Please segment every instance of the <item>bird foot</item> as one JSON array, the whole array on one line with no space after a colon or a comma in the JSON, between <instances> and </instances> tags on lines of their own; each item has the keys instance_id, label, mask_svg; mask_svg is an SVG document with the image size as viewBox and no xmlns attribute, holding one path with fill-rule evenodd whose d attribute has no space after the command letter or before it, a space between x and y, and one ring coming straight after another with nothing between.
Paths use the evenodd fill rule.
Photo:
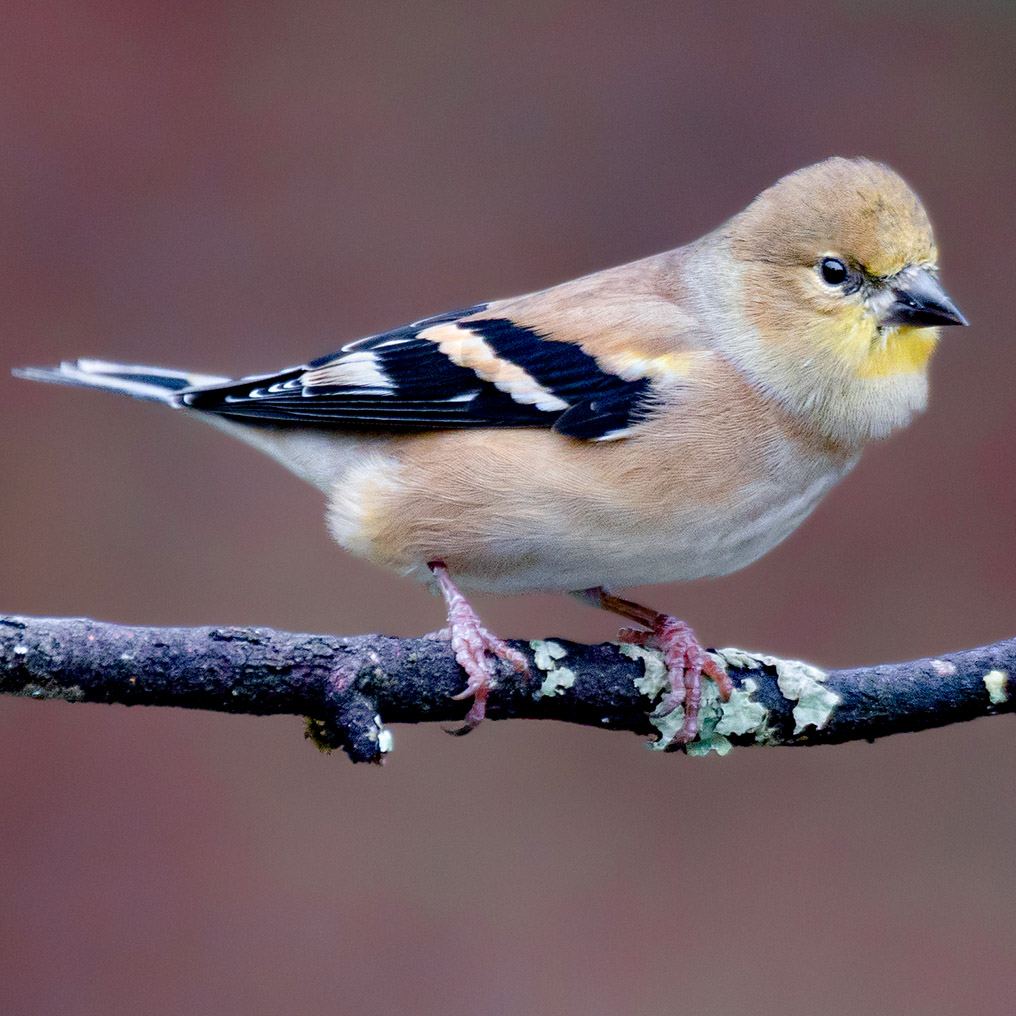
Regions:
<instances>
[{"instance_id":1,"label":"bird foot","mask_svg":"<svg viewBox=\"0 0 1016 1016\"><path fill-rule=\"evenodd\" d=\"M688 625L679 619L614 595L601 586L577 591L573 594L592 605L632 620L644 627L622 629L618 634L619 641L658 649L662 652L671 688L657 708L657 715L667 715L679 706L684 706L683 726L666 747L669 751L681 748L693 740L699 730L698 720L702 693L701 679L704 674L717 684L722 702L728 700L734 687L728 675L705 651Z\"/></svg>"},{"instance_id":2,"label":"bird foot","mask_svg":"<svg viewBox=\"0 0 1016 1016\"><path fill-rule=\"evenodd\" d=\"M452 581L447 569L441 562L430 562L429 567L434 576L447 606L448 629L441 630L450 640L456 660L468 676L465 690L451 697L457 701L472 697L473 703L461 727L449 730L451 734L460 735L470 732L484 719L487 701L494 677L490 657L508 660L517 672L528 672L528 662L522 653L508 645L485 627L474 610Z\"/></svg>"},{"instance_id":3,"label":"bird foot","mask_svg":"<svg viewBox=\"0 0 1016 1016\"><path fill-rule=\"evenodd\" d=\"M675 750L686 745L695 738L699 729L698 719L701 705L703 675L717 683L721 700L727 702L733 689L731 679L714 661L701 646L689 625L670 615L658 614L652 620L652 630L625 628L620 631L618 637L620 641L661 650L670 681L670 689L657 708L658 715L667 715L679 706L684 706L684 716L681 729L667 746L667 750Z\"/></svg>"}]
</instances>

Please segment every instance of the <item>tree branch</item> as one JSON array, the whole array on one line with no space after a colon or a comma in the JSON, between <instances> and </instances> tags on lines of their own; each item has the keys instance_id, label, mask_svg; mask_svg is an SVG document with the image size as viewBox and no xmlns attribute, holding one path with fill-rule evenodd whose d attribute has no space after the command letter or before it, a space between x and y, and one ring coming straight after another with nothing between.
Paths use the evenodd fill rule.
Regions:
<instances>
[{"instance_id":1,"label":"tree branch","mask_svg":"<svg viewBox=\"0 0 1016 1016\"><path fill-rule=\"evenodd\" d=\"M460 722L469 704L452 698L465 683L447 642L433 638L399 639L375 635L348 637L287 633L265 628L227 627L177 628L128 627L84 619L0 615L0 693L38 699L188 707L248 714L293 714L307 716L310 736L323 748L343 748L353 761L381 762L391 747L391 734L381 723ZM932 659L825 672L800 662L730 650L717 651L737 687L729 703L720 703L713 682L704 682L701 733L688 747L688 754L725 753L734 745L815 745L874 738L1014 711L1009 675L1016 670L1016 638ZM487 705L490 719L551 719L654 736L661 748L680 725L680 709L664 718L652 712L667 684L659 654L636 647L544 640L512 643L533 661L529 678L504 669Z\"/></svg>"}]
</instances>

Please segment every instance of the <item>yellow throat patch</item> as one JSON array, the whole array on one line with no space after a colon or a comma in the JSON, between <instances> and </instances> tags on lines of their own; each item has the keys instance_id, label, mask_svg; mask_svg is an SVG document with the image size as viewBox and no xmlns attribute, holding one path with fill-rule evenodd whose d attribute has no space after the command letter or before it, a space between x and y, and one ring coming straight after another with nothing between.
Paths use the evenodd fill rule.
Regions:
<instances>
[{"instance_id":1,"label":"yellow throat patch","mask_svg":"<svg viewBox=\"0 0 1016 1016\"><path fill-rule=\"evenodd\" d=\"M837 338L835 344L837 353L854 367L858 378L875 378L923 371L938 342L939 333L937 328L905 326L879 330L863 307L852 307L844 311L836 329Z\"/></svg>"}]
</instances>

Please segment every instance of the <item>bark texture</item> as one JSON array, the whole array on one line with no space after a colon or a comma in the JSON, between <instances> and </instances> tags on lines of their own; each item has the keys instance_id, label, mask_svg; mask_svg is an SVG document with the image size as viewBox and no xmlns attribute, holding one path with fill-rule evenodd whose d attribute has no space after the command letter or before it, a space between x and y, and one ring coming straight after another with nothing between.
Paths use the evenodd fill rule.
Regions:
<instances>
[{"instance_id":1,"label":"bark texture","mask_svg":"<svg viewBox=\"0 0 1016 1016\"><path fill-rule=\"evenodd\" d=\"M156 628L123 626L79 618L44 618L0 614L0 693L39 699L185 707L261 715L285 713L307 716L310 735L322 748L342 748L355 762L381 762L392 745L385 723L460 722L470 704L452 698L465 684L447 642L431 638L399 639L376 635L344 637L290 633L255 627ZM935 658L824 672L807 664L732 650L718 651L737 688L729 703L718 702L712 682L707 682L700 735L688 747L689 755L728 751L734 745L815 745L874 738L1013 711L1016 638ZM489 719L550 719L649 735L663 747L676 719L652 712L666 687L658 655L613 644L585 645L557 639L512 643L532 661L528 677L504 669L487 705Z\"/></svg>"}]
</instances>

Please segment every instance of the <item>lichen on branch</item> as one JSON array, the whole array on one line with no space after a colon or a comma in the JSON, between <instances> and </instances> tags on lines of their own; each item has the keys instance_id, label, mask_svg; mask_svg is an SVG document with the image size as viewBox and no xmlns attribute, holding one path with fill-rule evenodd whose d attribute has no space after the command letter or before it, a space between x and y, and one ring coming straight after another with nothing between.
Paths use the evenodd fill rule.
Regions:
<instances>
[{"instance_id":1,"label":"lichen on branch","mask_svg":"<svg viewBox=\"0 0 1016 1016\"><path fill-rule=\"evenodd\" d=\"M258 627L162 628L123 626L80 618L44 618L0 614L0 693L38 699L194 708L261 715L292 714L307 717L309 736L324 749L342 748L354 762L381 762L393 747L390 723L460 723L469 704L453 699L465 683L447 642L434 638L398 639L379 635L339 636L289 633ZM713 650L714 658L727 669L736 687L728 703L721 703L713 682L705 682L699 735L687 747L687 754L728 753L735 745L804 746L877 738L1015 710L1016 638L981 647L910 662L826 671L802 662L734 649ZM650 747L664 747L681 723L680 711L661 716L656 707L667 691L667 675L657 652L613 643L587 645L554 639L511 643L531 660L529 676L503 668L488 704L488 719L550 719L648 736Z\"/></svg>"}]
</instances>

